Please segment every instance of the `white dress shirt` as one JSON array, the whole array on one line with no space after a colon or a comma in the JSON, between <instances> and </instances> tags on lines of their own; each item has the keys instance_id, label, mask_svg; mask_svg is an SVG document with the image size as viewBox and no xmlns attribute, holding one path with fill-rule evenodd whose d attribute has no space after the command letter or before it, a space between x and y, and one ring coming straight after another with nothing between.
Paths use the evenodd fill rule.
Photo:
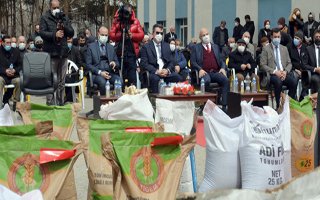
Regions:
<instances>
[{"instance_id":1,"label":"white dress shirt","mask_svg":"<svg viewBox=\"0 0 320 200\"><path fill-rule=\"evenodd\" d=\"M156 50L157 58L157 62L159 66L159 70L163 70L162 69L164 65L164 63L161 57L161 44L162 43L158 44L154 41L153 42Z\"/></svg>"}]
</instances>

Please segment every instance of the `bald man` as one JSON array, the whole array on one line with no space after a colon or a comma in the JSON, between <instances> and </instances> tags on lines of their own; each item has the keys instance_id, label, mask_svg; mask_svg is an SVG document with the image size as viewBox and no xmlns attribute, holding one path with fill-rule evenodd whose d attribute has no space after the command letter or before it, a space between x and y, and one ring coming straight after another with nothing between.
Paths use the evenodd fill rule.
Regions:
<instances>
[{"instance_id":1,"label":"bald man","mask_svg":"<svg viewBox=\"0 0 320 200\"><path fill-rule=\"evenodd\" d=\"M226 111L227 99L227 94L229 90L229 83L228 79L226 75L226 65L222 58L220 54L219 47L215 44L210 42L210 36L208 31L205 27L200 30L199 37L201 42L197 44L192 47L191 56L191 66L193 70L197 70L199 73L199 78L204 79L206 86L206 91L210 84L214 82L218 83L221 87L221 95L222 99L221 103L223 106L223 110Z\"/></svg>"},{"instance_id":2,"label":"bald man","mask_svg":"<svg viewBox=\"0 0 320 200\"><path fill-rule=\"evenodd\" d=\"M93 76L93 83L97 84L101 95L106 95L105 86L108 79L111 85L117 80L119 80L122 82L119 75L119 69L120 65L116 54L113 46L108 43L109 30L103 26L98 29L98 40L89 44L87 49L86 56L86 63L87 69L91 71Z\"/></svg>"},{"instance_id":3,"label":"bald man","mask_svg":"<svg viewBox=\"0 0 320 200\"><path fill-rule=\"evenodd\" d=\"M169 40L176 40L177 38L177 36L175 32L175 28L174 26L170 26L169 31L170 29L170 32L166 34L165 34L164 38L164 42L170 43L169 42Z\"/></svg>"},{"instance_id":4,"label":"bald man","mask_svg":"<svg viewBox=\"0 0 320 200\"><path fill-rule=\"evenodd\" d=\"M65 80L67 68L67 58L69 49L67 45L67 37L74 37L74 30L71 25L71 23L67 16L59 18L60 14L60 2L57 0L50 0L49 3L50 9L41 17L40 22L40 35L43 40L43 51L49 53L51 57L51 65L53 72L57 74L58 83L58 87L56 92L57 96L56 101L58 102L54 102L53 95L47 95L47 105L54 105L55 103L59 105L64 105L65 84ZM59 19L63 24L63 30L58 30L57 27Z\"/></svg>"}]
</instances>

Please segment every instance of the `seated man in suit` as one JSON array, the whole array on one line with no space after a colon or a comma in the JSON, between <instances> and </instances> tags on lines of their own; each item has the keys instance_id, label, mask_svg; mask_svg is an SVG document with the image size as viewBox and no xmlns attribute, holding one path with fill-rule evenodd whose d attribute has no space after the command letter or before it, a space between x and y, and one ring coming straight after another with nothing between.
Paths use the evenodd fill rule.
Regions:
<instances>
[{"instance_id":1,"label":"seated man in suit","mask_svg":"<svg viewBox=\"0 0 320 200\"><path fill-rule=\"evenodd\" d=\"M207 89L211 82L217 82L221 86L221 90L222 102L223 110L226 110L227 100L227 94L229 90L229 81L226 75L226 67L225 63L220 55L219 47L217 45L210 42L210 37L207 29L205 28L200 29L199 37L202 42L197 44L192 47L191 58L191 66L193 70L199 70L199 78L203 78L205 82Z\"/></svg>"},{"instance_id":2,"label":"seated man in suit","mask_svg":"<svg viewBox=\"0 0 320 200\"><path fill-rule=\"evenodd\" d=\"M3 89L5 85L9 84L13 84L15 87L14 99L13 110L15 110L16 101L17 102L19 102L20 98L21 89L20 88L20 82L19 73L21 70L21 60L19 50L16 48L12 48L11 45L11 38L8 36L4 36L3 39L2 44L0 47L0 107L2 107L3 93ZM7 101L3 103L8 103L8 98Z\"/></svg>"},{"instance_id":3,"label":"seated man in suit","mask_svg":"<svg viewBox=\"0 0 320 200\"><path fill-rule=\"evenodd\" d=\"M119 75L119 63L113 46L108 43L108 29L103 26L99 28L98 35L98 41L93 42L88 45L86 55L86 65L87 69L91 71L93 76L93 83L97 84L100 91L100 95L106 95L105 85L108 79L111 85L117 80L119 80L122 82Z\"/></svg>"},{"instance_id":4,"label":"seated man in suit","mask_svg":"<svg viewBox=\"0 0 320 200\"><path fill-rule=\"evenodd\" d=\"M241 83L245 78L248 73L250 77L251 78L255 77L258 83L259 80L257 75L255 75L256 62L254 60L250 52L246 50L246 43L243 39L239 39L237 42L237 49L234 51L230 53L228 67L230 68L234 68L239 83Z\"/></svg>"},{"instance_id":5,"label":"seated man in suit","mask_svg":"<svg viewBox=\"0 0 320 200\"><path fill-rule=\"evenodd\" d=\"M282 89L282 85L286 85L289 90L289 96L294 99L296 99L296 91L298 80L294 76L292 72L292 66L288 51L286 47L280 44L281 38L281 34L280 29L274 28L271 32L272 43L264 47L262 51L260 60L261 70L265 72L270 74L270 82L274 87L275 91L275 95L277 108L279 107L280 95Z\"/></svg>"},{"instance_id":6,"label":"seated man in suit","mask_svg":"<svg viewBox=\"0 0 320 200\"><path fill-rule=\"evenodd\" d=\"M140 67L143 69L148 71L150 76L150 88L152 93L158 93L158 83L162 78L166 83L171 82L178 82L182 81L181 76L175 72L174 60L171 54L170 47L168 43L162 41L163 37L163 26L156 23L153 27L153 39L142 47L140 51L141 59Z\"/></svg>"},{"instance_id":7,"label":"seated man in suit","mask_svg":"<svg viewBox=\"0 0 320 200\"><path fill-rule=\"evenodd\" d=\"M305 69L310 70L312 75L311 76L311 87L312 93L316 92L319 90L320 86L320 30L315 30L313 36L314 44L311 45L307 47L307 61L305 61L303 67L304 65Z\"/></svg>"}]
</instances>

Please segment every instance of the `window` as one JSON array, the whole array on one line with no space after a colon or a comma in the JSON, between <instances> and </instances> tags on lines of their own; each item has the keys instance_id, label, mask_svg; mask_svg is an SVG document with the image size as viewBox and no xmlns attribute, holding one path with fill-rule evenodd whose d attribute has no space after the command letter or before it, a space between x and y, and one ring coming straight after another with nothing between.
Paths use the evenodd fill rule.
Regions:
<instances>
[{"instance_id":1,"label":"window","mask_svg":"<svg viewBox=\"0 0 320 200\"><path fill-rule=\"evenodd\" d=\"M167 28L166 25L166 21L157 21L157 24L161 24L163 27L163 31L165 35L166 33Z\"/></svg>"},{"instance_id":2,"label":"window","mask_svg":"<svg viewBox=\"0 0 320 200\"><path fill-rule=\"evenodd\" d=\"M181 42L181 43L184 47L187 46L188 38L188 27L187 18L182 18L184 19L179 19L175 20L177 21L177 36L179 40L180 38Z\"/></svg>"},{"instance_id":3,"label":"window","mask_svg":"<svg viewBox=\"0 0 320 200\"><path fill-rule=\"evenodd\" d=\"M150 33L149 27L149 23L145 22L147 23L144 23L144 32L146 35Z\"/></svg>"}]
</instances>

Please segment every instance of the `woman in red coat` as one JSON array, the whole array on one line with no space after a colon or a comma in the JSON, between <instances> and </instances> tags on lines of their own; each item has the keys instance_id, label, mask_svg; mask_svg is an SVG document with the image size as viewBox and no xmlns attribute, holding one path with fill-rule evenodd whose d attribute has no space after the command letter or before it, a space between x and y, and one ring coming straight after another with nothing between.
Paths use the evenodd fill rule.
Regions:
<instances>
[{"instance_id":1,"label":"woman in red coat","mask_svg":"<svg viewBox=\"0 0 320 200\"><path fill-rule=\"evenodd\" d=\"M116 42L117 46L116 50L120 62L121 58L122 43L122 39L123 28L125 28L125 39L124 48L123 73L123 78L128 80L129 85L133 84L136 85L136 72L137 68L136 61L139 51L139 43L143 40L144 36L144 32L141 26L139 21L136 17L131 5L128 4L121 7L116 13L114 17L113 23L110 31L109 36L111 40Z\"/></svg>"}]
</instances>

